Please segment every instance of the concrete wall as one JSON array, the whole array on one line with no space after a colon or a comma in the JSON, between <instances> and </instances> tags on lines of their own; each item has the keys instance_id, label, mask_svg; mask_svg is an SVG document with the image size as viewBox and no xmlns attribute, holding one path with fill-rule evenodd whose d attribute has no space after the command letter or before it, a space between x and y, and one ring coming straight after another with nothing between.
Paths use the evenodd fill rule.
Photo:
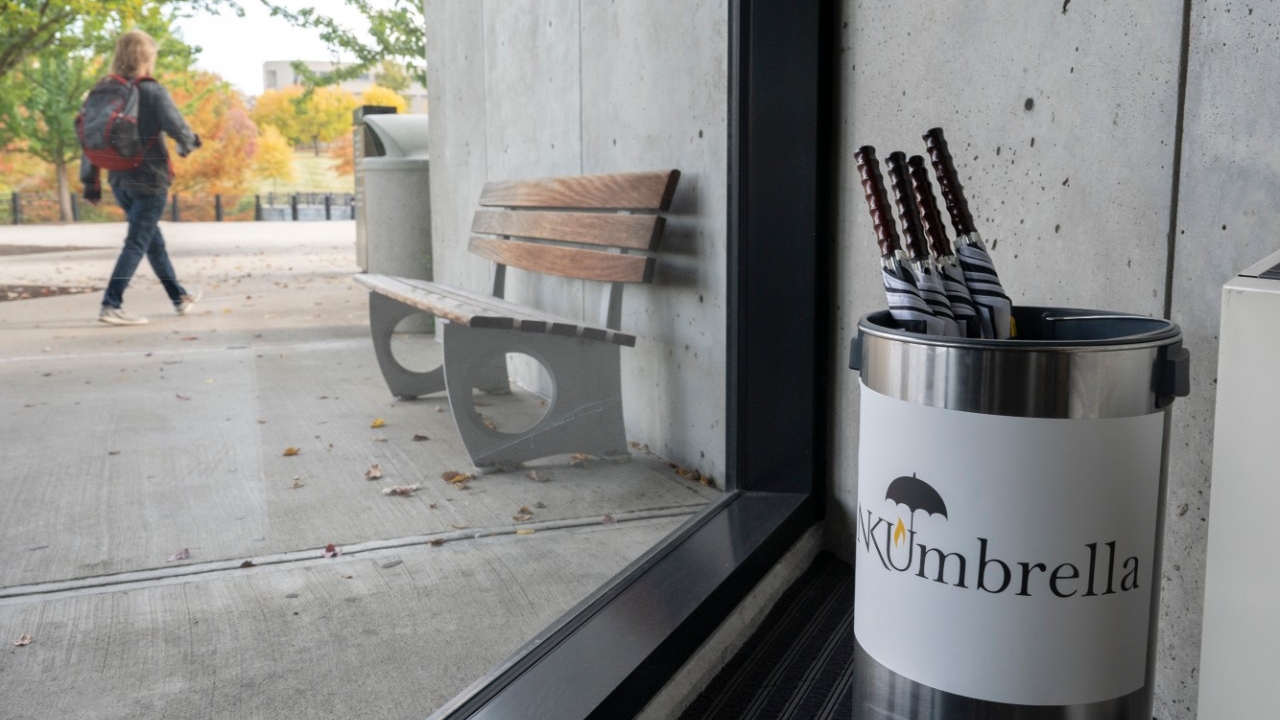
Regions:
<instances>
[{"instance_id":1,"label":"concrete wall","mask_svg":"<svg viewBox=\"0 0 1280 720\"><path fill-rule=\"evenodd\" d=\"M1274 78L1280 73L1280 6L1212 0L1192 3L1188 29L1179 4L1156 0L1112 3L1060 0L1033 3L846 0L840 7L838 51L840 95L837 337L846 344L862 314L883 307L875 239L851 157L857 146L874 144L882 158L894 149L922 154L921 133L933 126L944 126L976 219L1014 303L1091 307L1169 316L1182 327L1193 361L1193 395L1174 405L1155 713L1160 720L1195 718L1221 285L1242 268L1280 246L1280 148L1271 129L1280 113ZM832 359L838 400L833 426L835 457L830 545L849 554L856 497L858 380L841 355ZM1179 110L1180 62L1187 57L1185 112ZM1179 122L1183 127L1180 171L1176 156Z\"/></svg>"},{"instance_id":2,"label":"concrete wall","mask_svg":"<svg viewBox=\"0 0 1280 720\"><path fill-rule=\"evenodd\" d=\"M623 351L624 401L628 437L664 457L722 480L724 476L724 404L726 253L727 6L725 0L685 3L679 13L658 12L643 0L603 3L578 0L426 0L433 221L435 279L478 290L490 288L491 264L466 252L470 219L483 184L488 180L672 168L682 170L653 286L631 286L625 291L622 328L639 336L637 347ZM508 277L509 296L569 315L594 320L599 314L599 289L560 279L528 278L513 270Z\"/></svg>"}]
</instances>

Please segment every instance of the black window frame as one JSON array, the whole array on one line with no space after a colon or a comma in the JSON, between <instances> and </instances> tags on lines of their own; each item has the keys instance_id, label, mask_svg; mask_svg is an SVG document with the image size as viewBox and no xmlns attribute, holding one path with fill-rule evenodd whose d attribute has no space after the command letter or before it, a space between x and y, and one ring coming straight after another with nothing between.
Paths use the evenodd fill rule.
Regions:
<instances>
[{"instance_id":1,"label":"black window frame","mask_svg":"<svg viewBox=\"0 0 1280 720\"><path fill-rule=\"evenodd\" d=\"M432 715L432 720L565 720L633 717L643 708L789 548L821 517L829 458L828 441L831 295L833 132L832 62L834 3L829 0L729 0L728 292L726 430L727 492L537 636L508 659Z\"/></svg>"}]
</instances>

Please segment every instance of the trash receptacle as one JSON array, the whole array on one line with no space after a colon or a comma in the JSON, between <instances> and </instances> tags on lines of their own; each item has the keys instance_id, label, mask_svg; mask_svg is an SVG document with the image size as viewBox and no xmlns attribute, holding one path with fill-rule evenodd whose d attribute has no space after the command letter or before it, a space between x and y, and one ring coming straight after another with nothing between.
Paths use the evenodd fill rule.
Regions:
<instances>
[{"instance_id":1,"label":"trash receptacle","mask_svg":"<svg viewBox=\"0 0 1280 720\"><path fill-rule=\"evenodd\" d=\"M855 572L855 717L860 720L957 719L1151 719L1170 414L1173 399L1188 394L1189 360L1178 325L1162 319L1100 311L1015 307L1017 340L962 339L914 334L897 329L887 310L864 316L851 347L850 367L861 372Z\"/></svg>"},{"instance_id":2,"label":"trash receptacle","mask_svg":"<svg viewBox=\"0 0 1280 720\"><path fill-rule=\"evenodd\" d=\"M432 280L431 219L428 143L428 117L423 115L377 114L363 117L364 133L363 156L357 158L357 252L358 265L367 272L426 280ZM430 332L430 316L422 315L406 319L400 327L401 331Z\"/></svg>"}]
</instances>

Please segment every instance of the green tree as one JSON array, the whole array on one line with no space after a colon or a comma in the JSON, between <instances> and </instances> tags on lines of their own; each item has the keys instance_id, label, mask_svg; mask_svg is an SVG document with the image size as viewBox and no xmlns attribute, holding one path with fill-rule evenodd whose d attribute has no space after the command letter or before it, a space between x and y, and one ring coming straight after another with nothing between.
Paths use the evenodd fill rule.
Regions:
<instances>
[{"instance_id":1,"label":"green tree","mask_svg":"<svg viewBox=\"0 0 1280 720\"><path fill-rule=\"evenodd\" d=\"M425 22L421 0L388 0L379 4L368 0L342 0L349 6L358 10L368 22L368 44L363 38L312 7L294 10L283 7L270 0L259 0L270 10L272 15L281 17L298 27L319 30L321 39L332 49L356 57L356 63L342 66L328 73L316 73L300 62L293 63L293 68L308 88L328 86L359 77L380 67L387 60L399 63L410 78L425 87L427 83L425 59ZM374 7L387 2L390 7Z\"/></svg>"},{"instance_id":2,"label":"green tree","mask_svg":"<svg viewBox=\"0 0 1280 720\"><path fill-rule=\"evenodd\" d=\"M413 80L409 75L404 66L390 59L381 61L377 71L372 76L377 85L391 90L397 93L402 93L411 87Z\"/></svg>"},{"instance_id":3,"label":"green tree","mask_svg":"<svg viewBox=\"0 0 1280 720\"><path fill-rule=\"evenodd\" d=\"M72 218L69 167L78 162L81 152L74 125L74 121L84 95L97 79L101 61L86 52L61 52L54 46L25 58L22 64L0 87L0 147L10 146L52 165L56 175L61 219L66 222Z\"/></svg>"},{"instance_id":4,"label":"green tree","mask_svg":"<svg viewBox=\"0 0 1280 720\"><path fill-rule=\"evenodd\" d=\"M0 5L0 80L24 65L24 60L47 49L70 29L82 26L107 26L126 27L160 11L171 11L181 13L207 12L216 14L224 7L242 16L243 10L232 0L1 0Z\"/></svg>"}]
</instances>

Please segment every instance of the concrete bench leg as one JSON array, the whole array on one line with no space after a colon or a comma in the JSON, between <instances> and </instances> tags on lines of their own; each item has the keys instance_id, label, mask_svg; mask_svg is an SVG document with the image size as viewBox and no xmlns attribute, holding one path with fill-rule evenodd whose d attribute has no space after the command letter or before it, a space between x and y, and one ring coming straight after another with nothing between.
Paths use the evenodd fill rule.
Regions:
<instances>
[{"instance_id":1,"label":"concrete bench leg","mask_svg":"<svg viewBox=\"0 0 1280 720\"><path fill-rule=\"evenodd\" d=\"M373 343L378 362L385 380L393 395L404 398L412 398L445 390L443 367L438 367L428 372L418 372L409 370L399 363L392 352L391 341L395 329L402 319L423 311L380 294L371 292L369 298L370 322Z\"/></svg>"},{"instance_id":2,"label":"concrete bench leg","mask_svg":"<svg viewBox=\"0 0 1280 720\"><path fill-rule=\"evenodd\" d=\"M451 407L461 438L477 467L515 468L526 461L554 455L577 453L609 458L628 458L622 411L620 380L620 348L615 344L512 330L477 329L450 323L443 325L445 378ZM505 433L486 426L476 411L471 395L495 360L505 362L506 353L523 353L539 361L550 375L553 391L546 414L536 425L520 433Z\"/></svg>"}]
</instances>

